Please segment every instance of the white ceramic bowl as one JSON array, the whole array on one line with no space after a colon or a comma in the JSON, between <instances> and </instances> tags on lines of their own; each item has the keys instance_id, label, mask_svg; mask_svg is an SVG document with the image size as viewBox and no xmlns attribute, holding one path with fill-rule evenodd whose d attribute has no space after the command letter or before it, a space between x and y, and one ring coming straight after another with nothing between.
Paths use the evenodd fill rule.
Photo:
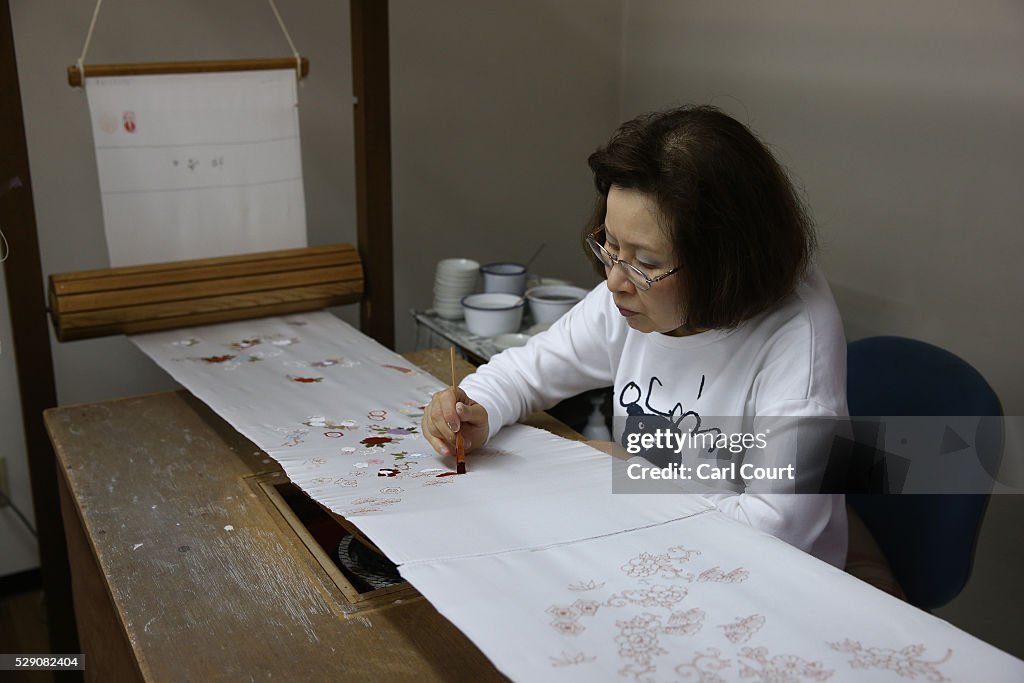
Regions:
<instances>
[{"instance_id":1,"label":"white ceramic bowl","mask_svg":"<svg viewBox=\"0 0 1024 683\"><path fill-rule=\"evenodd\" d=\"M587 290L578 287L557 285L559 286L541 286L532 288L526 292L526 298L529 302L532 316L536 323L547 324L552 323L560 317L586 296Z\"/></svg>"},{"instance_id":2,"label":"white ceramic bowl","mask_svg":"<svg viewBox=\"0 0 1024 683\"><path fill-rule=\"evenodd\" d=\"M505 293L483 293L470 295L463 298L462 304L467 327L472 334L489 337L517 331L521 323L525 302L522 297Z\"/></svg>"},{"instance_id":3,"label":"white ceramic bowl","mask_svg":"<svg viewBox=\"0 0 1024 683\"><path fill-rule=\"evenodd\" d=\"M478 279L478 272L468 272L460 275L440 275L435 276L435 287L463 286L467 284L475 284Z\"/></svg>"},{"instance_id":4,"label":"white ceramic bowl","mask_svg":"<svg viewBox=\"0 0 1024 683\"><path fill-rule=\"evenodd\" d=\"M526 287L526 266L515 263L506 262L486 264L479 269L483 276L485 292L501 292L522 295Z\"/></svg>"},{"instance_id":5,"label":"white ceramic bowl","mask_svg":"<svg viewBox=\"0 0 1024 683\"><path fill-rule=\"evenodd\" d=\"M479 270L480 264L474 260L462 258L451 258L438 261L435 272L439 275L457 275L471 272L475 275Z\"/></svg>"},{"instance_id":6,"label":"white ceramic bowl","mask_svg":"<svg viewBox=\"0 0 1024 683\"><path fill-rule=\"evenodd\" d=\"M524 345L530 340L530 335L521 333L507 333L495 336L492 340L495 347L500 351L510 348Z\"/></svg>"}]
</instances>

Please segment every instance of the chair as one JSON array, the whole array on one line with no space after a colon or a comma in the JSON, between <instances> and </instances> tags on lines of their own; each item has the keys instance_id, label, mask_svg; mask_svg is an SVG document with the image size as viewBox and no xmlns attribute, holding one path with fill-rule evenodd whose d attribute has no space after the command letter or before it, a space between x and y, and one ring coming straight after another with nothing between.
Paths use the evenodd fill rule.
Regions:
<instances>
[{"instance_id":1,"label":"chair","mask_svg":"<svg viewBox=\"0 0 1024 683\"><path fill-rule=\"evenodd\" d=\"M932 494L880 495L850 494L846 499L878 542L909 602L926 610L944 606L961 592L970 575L977 538L989 498L987 494L942 495ZM850 416L1002 416L1002 408L998 397L980 373L958 356L933 345L906 338L882 335L853 342L848 345L848 400ZM975 447L992 449L997 459L1002 453L1002 430L997 437Z\"/></svg>"}]
</instances>

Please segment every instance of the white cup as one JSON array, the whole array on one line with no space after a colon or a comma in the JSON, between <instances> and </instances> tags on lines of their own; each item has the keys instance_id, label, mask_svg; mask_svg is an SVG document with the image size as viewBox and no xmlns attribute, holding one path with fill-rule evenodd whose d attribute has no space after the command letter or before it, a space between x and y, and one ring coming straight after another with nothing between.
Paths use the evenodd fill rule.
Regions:
<instances>
[{"instance_id":1,"label":"white cup","mask_svg":"<svg viewBox=\"0 0 1024 683\"><path fill-rule=\"evenodd\" d=\"M502 263L492 263L484 265L480 269L484 279L484 293L507 293L521 296L526 290L526 266L516 263L504 262Z\"/></svg>"}]
</instances>

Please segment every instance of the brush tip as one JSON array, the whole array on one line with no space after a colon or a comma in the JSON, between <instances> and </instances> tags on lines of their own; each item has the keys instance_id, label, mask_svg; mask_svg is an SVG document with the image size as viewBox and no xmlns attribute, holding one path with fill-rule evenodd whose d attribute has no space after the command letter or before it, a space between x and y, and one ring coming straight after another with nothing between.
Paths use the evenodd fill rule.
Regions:
<instances>
[{"instance_id":1,"label":"brush tip","mask_svg":"<svg viewBox=\"0 0 1024 683\"><path fill-rule=\"evenodd\" d=\"M457 465L457 474L465 474L466 472L466 467L465 462L458 462Z\"/></svg>"}]
</instances>

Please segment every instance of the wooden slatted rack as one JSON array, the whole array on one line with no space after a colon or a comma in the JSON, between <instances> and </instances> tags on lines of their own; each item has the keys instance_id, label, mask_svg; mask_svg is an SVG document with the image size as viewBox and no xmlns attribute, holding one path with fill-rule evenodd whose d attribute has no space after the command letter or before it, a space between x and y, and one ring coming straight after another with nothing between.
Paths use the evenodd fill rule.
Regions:
<instances>
[{"instance_id":1,"label":"wooden slatted rack","mask_svg":"<svg viewBox=\"0 0 1024 683\"><path fill-rule=\"evenodd\" d=\"M54 274L49 277L49 300L51 315L57 338L64 341L119 334L131 334L265 316L294 313L359 302L363 295L363 270L359 255L354 246L343 244L134 266Z\"/></svg>"}]
</instances>

